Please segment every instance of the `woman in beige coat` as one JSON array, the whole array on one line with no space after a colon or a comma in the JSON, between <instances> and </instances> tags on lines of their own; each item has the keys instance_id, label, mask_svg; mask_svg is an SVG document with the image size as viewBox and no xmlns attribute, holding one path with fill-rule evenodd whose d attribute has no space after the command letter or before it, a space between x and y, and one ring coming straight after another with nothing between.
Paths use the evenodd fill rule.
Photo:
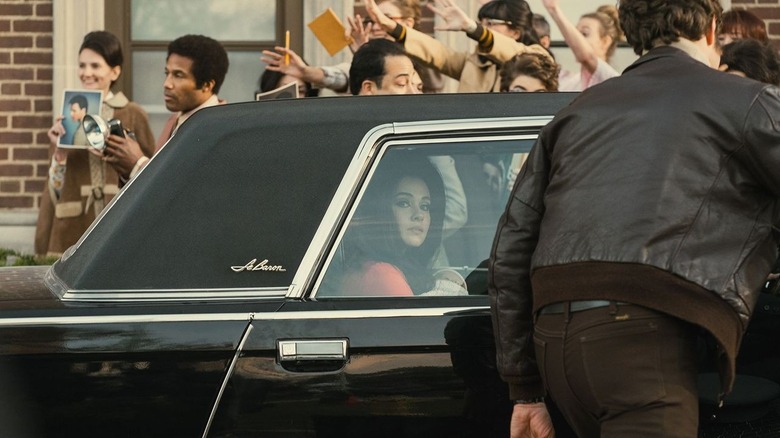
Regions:
<instances>
[{"instance_id":1,"label":"woman in beige coat","mask_svg":"<svg viewBox=\"0 0 780 438\"><path fill-rule=\"evenodd\" d=\"M111 165L105 162L101 153L94 150L82 149L69 149L57 147L59 137L66 132L59 116L47 133L51 143L52 159L48 174L48 180L41 201L35 239L35 252L39 255L60 255L80 238L100 212L117 193L121 184L120 177ZM80 49L78 73L82 88L102 91L104 98L100 113L105 120L118 119L125 129L132 132L145 155L151 156L154 150L154 138L150 128L146 112L138 105L130 101L122 92L112 93L110 88L120 75L123 58L120 42L115 35L104 31L96 31L86 34ZM112 135L111 140L122 144L132 140Z\"/></svg>"}]
</instances>

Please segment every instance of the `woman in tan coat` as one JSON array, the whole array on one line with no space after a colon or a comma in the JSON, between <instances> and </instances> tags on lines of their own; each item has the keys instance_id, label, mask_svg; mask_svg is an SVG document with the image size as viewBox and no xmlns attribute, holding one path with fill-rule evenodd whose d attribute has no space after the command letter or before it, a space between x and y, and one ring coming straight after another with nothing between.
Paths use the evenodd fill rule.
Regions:
<instances>
[{"instance_id":1,"label":"woman in tan coat","mask_svg":"<svg viewBox=\"0 0 780 438\"><path fill-rule=\"evenodd\" d=\"M91 149L69 149L57 147L58 139L66 133L60 115L48 132L52 154L47 183L41 201L35 239L35 252L39 255L60 255L78 240L101 211L119 190L121 176L103 160L102 153ZM154 150L154 137L149 126L147 114L140 106L132 102L121 92L112 93L110 88L120 75L123 56L118 38L109 32L95 31L86 35L80 48L78 73L82 88L102 91L104 99L99 114L105 119L119 119L127 134L135 137L146 155L151 156ZM130 140L117 136L112 136L111 141L123 143Z\"/></svg>"}]
</instances>

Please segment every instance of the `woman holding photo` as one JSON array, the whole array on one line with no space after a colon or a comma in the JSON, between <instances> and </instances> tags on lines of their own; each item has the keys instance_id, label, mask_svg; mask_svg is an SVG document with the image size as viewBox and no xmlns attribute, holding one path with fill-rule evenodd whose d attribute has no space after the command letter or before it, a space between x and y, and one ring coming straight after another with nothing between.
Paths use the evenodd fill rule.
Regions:
<instances>
[{"instance_id":1,"label":"woman holding photo","mask_svg":"<svg viewBox=\"0 0 780 438\"><path fill-rule=\"evenodd\" d=\"M59 138L67 133L62 122L65 116L59 116L47 133L50 141L52 159L48 174L49 178L41 201L35 239L35 252L39 255L60 255L78 240L100 212L119 190L121 175L103 160L102 153L92 149L77 149L58 147ZM140 106L132 102L121 92L113 93L111 87L121 73L123 55L119 39L113 34L103 31L93 31L85 36L78 54L78 75L83 89L101 91L103 96L100 114L105 120L118 119L126 130L132 132L145 155L151 157L155 144L146 113ZM112 135L108 141L123 145L132 139Z\"/></svg>"}]
</instances>

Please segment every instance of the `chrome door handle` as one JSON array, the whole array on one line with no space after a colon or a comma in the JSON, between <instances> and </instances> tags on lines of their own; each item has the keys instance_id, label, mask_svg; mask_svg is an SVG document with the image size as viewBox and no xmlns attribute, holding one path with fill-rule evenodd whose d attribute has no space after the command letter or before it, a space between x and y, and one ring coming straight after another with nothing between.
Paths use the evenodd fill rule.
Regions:
<instances>
[{"instance_id":1,"label":"chrome door handle","mask_svg":"<svg viewBox=\"0 0 780 438\"><path fill-rule=\"evenodd\" d=\"M300 340L292 339L294 340L278 340L278 357L280 362L301 361L346 361L347 357L348 339L322 339Z\"/></svg>"}]
</instances>

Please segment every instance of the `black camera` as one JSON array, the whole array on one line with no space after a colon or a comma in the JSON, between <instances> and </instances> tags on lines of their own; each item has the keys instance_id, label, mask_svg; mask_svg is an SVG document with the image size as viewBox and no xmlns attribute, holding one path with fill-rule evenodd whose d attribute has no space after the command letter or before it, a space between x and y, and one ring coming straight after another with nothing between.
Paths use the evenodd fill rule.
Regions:
<instances>
[{"instance_id":1,"label":"black camera","mask_svg":"<svg viewBox=\"0 0 780 438\"><path fill-rule=\"evenodd\" d=\"M119 119L112 119L107 121L107 126L108 124L110 135L116 135L121 137L125 137L125 133L123 128Z\"/></svg>"}]
</instances>

